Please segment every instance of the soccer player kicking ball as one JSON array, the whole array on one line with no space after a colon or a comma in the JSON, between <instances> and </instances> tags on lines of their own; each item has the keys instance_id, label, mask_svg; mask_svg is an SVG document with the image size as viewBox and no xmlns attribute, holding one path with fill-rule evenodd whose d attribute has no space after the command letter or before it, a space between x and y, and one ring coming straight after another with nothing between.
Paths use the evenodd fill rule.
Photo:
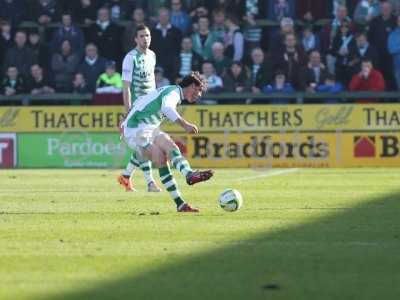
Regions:
<instances>
[{"instance_id":1,"label":"soccer player kicking ball","mask_svg":"<svg viewBox=\"0 0 400 300\"><path fill-rule=\"evenodd\" d=\"M181 126L188 133L198 133L197 126L187 121L177 112L176 108L184 98L190 103L194 103L202 94L205 89L205 82L198 72L193 72L189 75L185 76L178 85L170 85L156 90L138 98L133 105L127 117L122 124L124 138L130 148L136 151L137 155L139 161L149 159L153 164L159 168L160 179L174 201L177 207L177 212L199 212L198 208L193 208L183 200L169 166L169 161L173 164L176 169L186 178L186 182L190 185L210 179L213 175L213 170L197 171L192 170L189 163L181 153L177 146L168 134L160 130L160 126L165 117Z\"/></svg>"},{"instance_id":2,"label":"soccer player kicking ball","mask_svg":"<svg viewBox=\"0 0 400 300\"><path fill-rule=\"evenodd\" d=\"M138 25L136 31L135 40L137 47L126 54L123 63L122 71L123 87L123 97L126 113L128 113L131 108L132 104L136 101L137 97L144 95L156 89L154 71L156 63L156 56L154 52L149 49L151 38L150 29L144 25ZM143 172L145 179L146 179L149 192L160 192L161 190L157 185L152 175L152 166L150 161L139 162L134 151L126 168L118 178L118 182L125 187L126 191L135 191L131 178L136 168L140 168Z\"/></svg>"}]
</instances>

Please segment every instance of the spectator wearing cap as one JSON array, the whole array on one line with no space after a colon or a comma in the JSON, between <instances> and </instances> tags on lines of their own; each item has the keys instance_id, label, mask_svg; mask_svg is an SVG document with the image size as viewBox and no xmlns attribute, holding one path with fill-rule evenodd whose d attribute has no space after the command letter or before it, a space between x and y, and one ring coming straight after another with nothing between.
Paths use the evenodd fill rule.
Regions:
<instances>
[{"instance_id":1,"label":"spectator wearing cap","mask_svg":"<svg viewBox=\"0 0 400 300\"><path fill-rule=\"evenodd\" d=\"M251 61L248 67L249 69L250 79L251 91L256 93L261 91L262 87L267 83L271 82L272 76L272 65L270 59L265 59L265 54L261 48L254 48L251 53Z\"/></svg>"},{"instance_id":2,"label":"spectator wearing cap","mask_svg":"<svg viewBox=\"0 0 400 300\"><path fill-rule=\"evenodd\" d=\"M272 83L270 84L266 84L262 89L263 93L268 94L276 93L293 94L295 91L291 83L286 81L286 76L284 71L282 70L277 70L274 75L274 78ZM255 102L253 99L252 103L259 103L282 104L289 104L290 102L290 98L277 98L275 99L262 100L258 99Z\"/></svg>"},{"instance_id":3,"label":"spectator wearing cap","mask_svg":"<svg viewBox=\"0 0 400 300\"><path fill-rule=\"evenodd\" d=\"M152 48L157 56L157 64L164 69L165 75L168 79L172 80L177 77L176 71L176 67L175 63L177 60L180 50L180 46L182 38L182 35L180 31L170 23L170 11L166 8L161 8L159 11L159 17L158 22L155 28L151 31L152 41Z\"/></svg>"},{"instance_id":4,"label":"spectator wearing cap","mask_svg":"<svg viewBox=\"0 0 400 300\"><path fill-rule=\"evenodd\" d=\"M387 46L388 39L389 35L396 27L396 18L393 14L393 9L391 3L387 1L380 2L380 16L375 17L370 23L369 28L368 35L368 39L371 44L375 46L379 57L379 64L375 67L381 71L385 79L388 90L395 90L396 86L394 77L393 72L393 62L392 57L389 52Z\"/></svg>"},{"instance_id":5,"label":"spectator wearing cap","mask_svg":"<svg viewBox=\"0 0 400 300\"><path fill-rule=\"evenodd\" d=\"M92 43L88 43L85 49L85 56L83 60L78 69L78 72L83 74L87 84L87 89L91 92L95 92L96 82L98 78L105 70L106 59L98 55L97 46Z\"/></svg>"},{"instance_id":6,"label":"spectator wearing cap","mask_svg":"<svg viewBox=\"0 0 400 300\"><path fill-rule=\"evenodd\" d=\"M194 51L201 56L203 60L207 60L211 59L212 55L212 46L215 42L219 41L215 33L210 31L209 26L209 19L206 17L200 17L198 21L198 28L199 28L198 32L192 34L191 39L192 37L193 49Z\"/></svg>"},{"instance_id":7,"label":"spectator wearing cap","mask_svg":"<svg viewBox=\"0 0 400 300\"><path fill-rule=\"evenodd\" d=\"M19 72L16 66L9 66L7 69L6 74L1 83L0 89L1 93L2 94L6 96L13 96L13 95L25 93L26 89L25 81L23 77Z\"/></svg>"},{"instance_id":8,"label":"spectator wearing cap","mask_svg":"<svg viewBox=\"0 0 400 300\"><path fill-rule=\"evenodd\" d=\"M72 82L72 86L73 88L72 93L79 94L84 94L92 92L93 91L89 90L88 86L87 86L85 78L83 74L78 72L74 76L74 78Z\"/></svg>"},{"instance_id":9,"label":"spectator wearing cap","mask_svg":"<svg viewBox=\"0 0 400 300\"><path fill-rule=\"evenodd\" d=\"M54 22L58 21L61 10L60 3L62 1L52 0L37 0L32 3L31 15L32 15L33 20L37 22L41 25L46 25L50 23L50 22Z\"/></svg>"},{"instance_id":10,"label":"spectator wearing cap","mask_svg":"<svg viewBox=\"0 0 400 300\"><path fill-rule=\"evenodd\" d=\"M354 12L354 18L353 16L354 21L360 24L367 24L374 18L380 14L379 1L377 0L359 0Z\"/></svg>"},{"instance_id":11,"label":"spectator wearing cap","mask_svg":"<svg viewBox=\"0 0 400 300\"><path fill-rule=\"evenodd\" d=\"M243 34L238 26L239 22L238 18L232 14L228 15L225 21L225 24L228 30L227 31L224 38L225 54L227 57L235 61L241 61L243 57L244 47L244 38Z\"/></svg>"},{"instance_id":12,"label":"spectator wearing cap","mask_svg":"<svg viewBox=\"0 0 400 300\"><path fill-rule=\"evenodd\" d=\"M106 68L104 73L100 75L100 76L97 81L96 86L96 92L97 94L108 93L113 93L117 94L122 93L122 81L121 74L117 72L116 71L116 62L114 61L108 61L106 64Z\"/></svg>"},{"instance_id":13,"label":"spectator wearing cap","mask_svg":"<svg viewBox=\"0 0 400 300\"><path fill-rule=\"evenodd\" d=\"M36 95L51 94L55 92L53 85L48 76L45 75L43 69L40 65L36 64L35 64L31 66L31 68L30 77L28 81L27 88L27 92L33 95Z\"/></svg>"},{"instance_id":14,"label":"spectator wearing cap","mask_svg":"<svg viewBox=\"0 0 400 300\"><path fill-rule=\"evenodd\" d=\"M13 39L11 23L7 21L1 21L0 24L0 68L3 64L3 61L5 57L7 50L13 46Z\"/></svg>"},{"instance_id":15,"label":"spectator wearing cap","mask_svg":"<svg viewBox=\"0 0 400 300\"><path fill-rule=\"evenodd\" d=\"M20 30L16 32L14 39L15 45L7 50L4 61L3 66L4 70L8 70L8 67L13 66L17 67L19 74L29 74L30 68L33 64L37 62L33 52L27 44L27 34L23 31Z\"/></svg>"},{"instance_id":16,"label":"spectator wearing cap","mask_svg":"<svg viewBox=\"0 0 400 300\"><path fill-rule=\"evenodd\" d=\"M378 53L374 46L369 43L365 32L360 32L356 34L356 47L350 49L350 60L349 65L351 68L351 74L353 75L359 72L361 68L361 62L366 59L370 60L374 66L378 65L379 59Z\"/></svg>"},{"instance_id":17,"label":"spectator wearing cap","mask_svg":"<svg viewBox=\"0 0 400 300\"><path fill-rule=\"evenodd\" d=\"M342 92L344 89L343 85L339 82L337 82L335 76L332 74L328 74L325 79L323 83L321 83L315 88L315 92L322 93L327 93L336 94ZM335 98L329 99L328 97L328 99L324 99L323 103L339 103L341 99Z\"/></svg>"},{"instance_id":18,"label":"spectator wearing cap","mask_svg":"<svg viewBox=\"0 0 400 300\"><path fill-rule=\"evenodd\" d=\"M309 54L309 60L307 65L305 69L301 73L302 89L304 89L308 92L315 92L315 88L319 85L324 82L329 73L327 69L321 60L321 53L317 50L312 50Z\"/></svg>"},{"instance_id":19,"label":"spectator wearing cap","mask_svg":"<svg viewBox=\"0 0 400 300\"><path fill-rule=\"evenodd\" d=\"M352 75L352 68L350 65L351 57L351 53L354 53L356 48L356 42L354 36L350 30L350 23L345 21L341 23L340 28L333 40L332 46L330 50L331 55L334 57L335 67L333 68L336 72L336 79L347 87L351 79Z\"/></svg>"},{"instance_id":20,"label":"spectator wearing cap","mask_svg":"<svg viewBox=\"0 0 400 300\"><path fill-rule=\"evenodd\" d=\"M213 64L215 68L216 72L217 75L222 76L223 76L230 67L232 63L232 59L225 56L224 51L224 45L220 42L215 42L212 46L212 57L211 61Z\"/></svg>"},{"instance_id":21,"label":"spectator wearing cap","mask_svg":"<svg viewBox=\"0 0 400 300\"><path fill-rule=\"evenodd\" d=\"M0 19L3 20L8 20L13 27L15 27L19 25L26 15L26 4L24 0L5 0L1 1L0 2Z\"/></svg>"},{"instance_id":22,"label":"spectator wearing cap","mask_svg":"<svg viewBox=\"0 0 400 300\"><path fill-rule=\"evenodd\" d=\"M183 7L182 0L171 0L171 22L172 26L173 26L180 30L182 35L188 35L191 31L191 25L192 27L191 19L189 15Z\"/></svg>"},{"instance_id":23,"label":"spectator wearing cap","mask_svg":"<svg viewBox=\"0 0 400 300\"><path fill-rule=\"evenodd\" d=\"M95 44L98 48L99 54L100 55L108 60L115 60L120 66L122 61L122 47L121 30L115 23L111 21L110 16L110 10L106 7L101 7L98 12L96 23L91 25L88 30L88 41Z\"/></svg>"},{"instance_id":24,"label":"spectator wearing cap","mask_svg":"<svg viewBox=\"0 0 400 300\"><path fill-rule=\"evenodd\" d=\"M291 83L296 90L300 90L302 88L301 79L301 71L306 64L307 59L304 51L301 45L297 45L297 40L295 34L291 33L285 35L285 47L282 52L272 57L274 64L274 70L281 69L285 70L286 80Z\"/></svg>"},{"instance_id":25,"label":"spectator wearing cap","mask_svg":"<svg viewBox=\"0 0 400 300\"><path fill-rule=\"evenodd\" d=\"M385 89L385 83L384 79L382 75L378 70L374 69L372 61L368 59L364 59L361 64L361 70L359 73L354 75L350 83L349 88L350 91L361 92L361 91L378 92L383 92ZM376 100L368 99L363 99L355 101L358 103L367 103L376 102Z\"/></svg>"},{"instance_id":26,"label":"spectator wearing cap","mask_svg":"<svg viewBox=\"0 0 400 300\"><path fill-rule=\"evenodd\" d=\"M85 44L85 40L81 29L73 24L72 21L71 13L67 12L63 12L61 18L61 26L55 30L51 43L51 48L54 53L59 49L62 42L67 39L71 42L72 48L75 49L78 55L83 56Z\"/></svg>"},{"instance_id":27,"label":"spectator wearing cap","mask_svg":"<svg viewBox=\"0 0 400 300\"><path fill-rule=\"evenodd\" d=\"M57 92L67 93L72 91L72 79L77 69L80 59L78 54L73 51L71 44L69 40L64 40L59 51L59 52L53 54L51 62L51 68L54 75L55 88Z\"/></svg>"},{"instance_id":28,"label":"spectator wearing cap","mask_svg":"<svg viewBox=\"0 0 400 300\"><path fill-rule=\"evenodd\" d=\"M28 37L29 45L30 48L33 52L34 58L35 56L35 61L43 68L47 70L48 69L50 68L50 61L51 57L50 50L46 43L42 42L41 37L37 29L32 29L29 33Z\"/></svg>"},{"instance_id":29,"label":"spectator wearing cap","mask_svg":"<svg viewBox=\"0 0 400 300\"><path fill-rule=\"evenodd\" d=\"M165 86L170 85L170 81L165 77L164 76L164 71L161 66L160 68L159 66L157 67L156 67L154 71L156 86L156 88L164 87Z\"/></svg>"},{"instance_id":30,"label":"spectator wearing cap","mask_svg":"<svg viewBox=\"0 0 400 300\"><path fill-rule=\"evenodd\" d=\"M397 89L400 90L400 15L398 16L397 17L397 28L393 31L390 34L388 40L388 50L391 55L392 55L394 64L393 63L394 73L397 85Z\"/></svg>"},{"instance_id":31,"label":"spectator wearing cap","mask_svg":"<svg viewBox=\"0 0 400 300\"><path fill-rule=\"evenodd\" d=\"M246 92L250 91L250 82L246 70L241 62L233 62L231 66L223 77L223 79L224 91L229 92L235 93L239 92ZM233 102L236 103L236 101Z\"/></svg>"},{"instance_id":32,"label":"spectator wearing cap","mask_svg":"<svg viewBox=\"0 0 400 300\"><path fill-rule=\"evenodd\" d=\"M146 24L146 16L144 11L143 8L139 7L132 11L132 14L131 19L128 23L125 29L123 37L123 45L124 53L126 53L136 47L135 37L136 33L137 26L143 24L147 25Z\"/></svg>"}]
</instances>

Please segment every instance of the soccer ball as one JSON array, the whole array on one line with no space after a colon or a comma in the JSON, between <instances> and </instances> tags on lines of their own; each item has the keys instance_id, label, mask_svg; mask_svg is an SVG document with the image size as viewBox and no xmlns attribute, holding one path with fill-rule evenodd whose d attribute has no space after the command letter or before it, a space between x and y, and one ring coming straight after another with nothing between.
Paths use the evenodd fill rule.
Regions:
<instances>
[{"instance_id":1,"label":"soccer ball","mask_svg":"<svg viewBox=\"0 0 400 300\"><path fill-rule=\"evenodd\" d=\"M237 211L242 205L243 201L240 192L234 189L227 189L221 193L219 197L219 203L220 207L226 211L230 212Z\"/></svg>"}]
</instances>

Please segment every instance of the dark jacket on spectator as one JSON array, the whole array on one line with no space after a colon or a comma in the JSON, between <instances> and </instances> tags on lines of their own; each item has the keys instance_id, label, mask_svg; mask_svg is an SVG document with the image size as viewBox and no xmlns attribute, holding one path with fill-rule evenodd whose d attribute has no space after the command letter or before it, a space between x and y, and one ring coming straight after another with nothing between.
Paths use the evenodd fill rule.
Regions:
<instances>
[{"instance_id":1,"label":"dark jacket on spectator","mask_svg":"<svg viewBox=\"0 0 400 300\"><path fill-rule=\"evenodd\" d=\"M50 0L46 5L42 5L39 0L35 0L37 1L33 1L30 13L29 15L31 16L33 21L37 22L40 17L40 16L45 15L51 18L51 22L55 22L59 20L61 10L60 1L54 0Z\"/></svg>"},{"instance_id":2,"label":"dark jacket on spectator","mask_svg":"<svg viewBox=\"0 0 400 300\"><path fill-rule=\"evenodd\" d=\"M395 89L394 81L393 68L393 60L388 50L387 44L389 35L396 27L396 17L394 16L385 21L382 16L378 16L372 20L369 26L368 39L371 44L375 47L379 56L379 65L374 66L381 71L386 80L389 89Z\"/></svg>"},{"instance_id":3,"label":"dark jacket on spectator","mask_svg":"<svg viewBox=\"0 0 400 300\"><path fill-rule=\"evenodd\" d=\"M318 85L324 83L329 74L328 70L326 68L322 68L318 69L320 70L319 78L316 77L316 73L312 67L306 66L308 67L304 68L300 75L300 79L302 83L302 89L306 89L312 83L314 83Z\"/></svg>"},{"instance_id":4,"label":"dark jacket on spectator","mask_svg":"<svg viewBox=\"0 0 400 300\"><path fill-rule=\"evenodd\" d=\"M301 89L301 79L300 77L301 71L304 66L306 61L306 57L304 51L300 46L296 46L296 52L292 53L285 51L274 57L272 57L274 64L274 71L279 69L284 70L286 76L287 82L291 83L295 89Z\"/></svg>"},{"instance_id":5,"label":"dark jacket on spectator","mask_svg":"<svg viewBox=\"0 0 400 300\"><path fill-rule=\"evenodd\" d=\"M0 34L0 67L2 66L5 58L5 56L9 48L10 49L13 45L13 38L12 34L8 40L1 35L1 32Z\"/></svg>"},{"instance_id":6,"label":"dark jacket on spectator","mask_svg":"<svg viewBox=\"0 0 400 300\"><path fill-rule=\"evenodd\" d=\"M7 87L9 87L13 88L16 92L16 94L21 94L26 92L26 86L25 81L22 75L19 74L16 81L13 83L7 76L2 80L0 88L1 94L4 94Z\"/></svg>"},{"instance_id":7,"label":"dark jacket on spectator","mask_svg":"<svg viewBox=\"0 0 400 300\"><path fill-rule=\"evenodd\" d=\"M34 57L35 61L42 67L46 70L50 69L50 65L51 55L49 47L45 44L44 43L40 43L38 44L33 46L31 45L29 46L32 50Z\"/></svg>"},{"instance_id":8,"label":"dark jacket on spectator","mask_svg":"<svg viewBox=\"0 0 400 300\"><path fill-rule=\"evenodd\" d=\"M254 73L254 69L255 65L253 64L249 65L250 82L252 86L262 89L263 86L271 82L273 73L273 68L271 63L270 62L270 58L267 58L263 64L260 67L256 73Z\"/></svg>"},{"instance_id":9,"label":"dark jacket on spectator","mask_svg":"<svg viewBox=\"0 0 400 300\"><path fill-rule=\"evenodd\" d=\"M236 93L236 88L241 87L243 88L243 92L247 92L250 91L250 82L248 77L244 69L243 68L241 73L238 77L234 77L231 71L229 69L227 72L225 76L223 77L224 89L225 92Z\"/></svg>"},{"instance_id":10,"label":"dark jacket on spectator","mask_svg":"<svg viewBox=\"0 0 400 300\"><path fill-rule=\"evenodd\" d=\"M96 1L91 1L89 6L83 6L81 2L82 1L74 1L74 2L71 6L72 14L75 22L76 22L80 24L84 24L86 19L90 20L94 22L96 20L97 16L97 11L99 7L99 3Z\"/></svg>"},{"instance_id":11,"label":"dark jacket on spectator","mask_svg":"<svg viewBox=\"0 0 400 300\"><path fill-rule=\"evenodd\" d=\"M61 26L57 29L54 31L53 38L51 42L51 48L53 52L59 51L57 50L60 49L62 44L64 40L69 40L73 49L77 51L79 55L83 55L85 44L85 40L82 32L81 29L74 25L72 25L70 29L66 30L63 26Z\"/></svg>"},{"instance_id":12,"label":"dark jacket on spectator","mask_svg":"<svg viewBox=\"0 0 400 300\"><path fill-rule=\"evenodd\" d=\"M368 59L372 61L374 67L379 65L379 56L376 49L373 45L369 44L367 49L364 54L362 54L357 46L353 48L350 49L350 58L351 74L356 74L360 71L361 67L361 63L363 59Z\"/></svg>"},{"instance_id":13,"label":"dark jacket on spectator","mask_svg":"<svg viewBox=\"0 0 400 300\"><path fill-rule=\"evenodd\" d=\"M176 66L173 65L180 52L180 48L182 36L180 30L171 25L167 30L167 32L165 36L162 35L162 30L157 26L153 29L151 33L152 37L152 44L151 48L153 49L157 56L157 65L159 65L164 69L165 75L170 81L177 77L176 70Z\"/></svg>"},{"instance_id":14,"label":"dark jacket on spectator","mask_svg":"<svg viewBox=\"0 0 400 300\"><path fill-rule=\"evenodd\" d=\"M26 2L23 0L15 0L11 2L4 1L0 1L0 19L7 20L9 20L13 27L14 27L18 26L21 21L22 21L26 14Z\"/></svg>"},{"instance_id":15,"label":"dark jacket on spectator","mask_svg":"<svg viewBox=\"0 0 400 300\"><path fill-rule=\"evenodd\" d=\"M110 21L110 23L104 30L96 23L91 25L88 30L88 42L93 42L98 48L100 55L109 60L114 60L117 62L117 66L121 65L122 58L121 31L117 25Z\"/></svg>"},{"instance_id":16,"label":"dark jacket on spectator","mask_svg":"<svg viewBox=\"0 0 400 300\"><path fill-rule=\"evenodd\" d=\"M45 87L49 87L54 88L54 84L53 83L48 76L44 75L40 81L36 81L35 79L30 76L30 77L27 82L27 90L26 88L27 93L31 93L33 89L41 89Z\"/></svg>"},{"instance_id":17,"label":"dark jacket on spectator","mask_svg":"<svg viewBox=\"0 0 400 300\"><path fill-rule=\"evenodd\" d=\"M20 74L29 74L30 72L30 67L35 63L37 63L35 56L32 50L32 49L27 46L21 47L23 48L17 48L19 47L15 46L7 50L3 65L3 70L5 70L10 66L16 66Z\"/></svg>"},{"instance_id":18,"label":"dark jacket on spectator","mask_svg":"<svg viewBox=\"0 0 400 300\"><path fill-rule=\"evenodd\" d=\"M54 76L55 85L57 92L71 92L72 88L72 81L74 74L76 71L80 60L78 54L74 53L66 57L59 53L55 53L52 57L51 65Z\"/></svg>"},{"instance_id":19,"label":"dark jacket on spectator","mask_svg":"<svg viewBox=\"0 0 400 300\"><path fill-rule=\"evenodd\" d=\"M95 63L91 65L84 59L82 63L80 65L78 69L78 72L83 74L83 75L86 80L87 85L87 89L91 92L94 92L96 87L96 82L99 76L105 71L105 67L106 61L103 57L98 57Z\"/></svg>"},{"instance_id":20,"label":"dark jacket on spectator","mask_svg":"<svg viewBox=\"0 0 400 300\"><path fill-rule=\"evenodd\" d=\"M337 80L341 82L347 86L351 79L353 69L349 64L351 60L351 55L356 52L356 44L355 39L353 35L349 35L345 37L345 41L348 41L347 44L348 53L345 56L339 53L342 46L344 46L343 34L339 31L334 38L331 50L331 54L336 57L335 66L335 71Z\"/></svg>"}]
</instances>

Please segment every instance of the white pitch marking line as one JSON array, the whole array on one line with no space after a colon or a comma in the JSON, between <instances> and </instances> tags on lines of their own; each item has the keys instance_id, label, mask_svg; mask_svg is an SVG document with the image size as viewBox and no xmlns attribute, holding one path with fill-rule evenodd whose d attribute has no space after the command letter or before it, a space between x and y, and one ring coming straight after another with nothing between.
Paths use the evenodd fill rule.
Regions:
<instances>
[{"instance_id":1,"label":"white pitch marking line","mask_svg":"<svg viewBox=\"0 0 400 300\"><path fill-rule=\"evenodd\" d=\"M235 180L236 181L246 181L260 178L276 176L286 174L294 173L300 170L297 168L290 168L292 169L275 170L267 171L267 173L262 174L254 176L247 177Z\"/></svg>"}]
</instances>

